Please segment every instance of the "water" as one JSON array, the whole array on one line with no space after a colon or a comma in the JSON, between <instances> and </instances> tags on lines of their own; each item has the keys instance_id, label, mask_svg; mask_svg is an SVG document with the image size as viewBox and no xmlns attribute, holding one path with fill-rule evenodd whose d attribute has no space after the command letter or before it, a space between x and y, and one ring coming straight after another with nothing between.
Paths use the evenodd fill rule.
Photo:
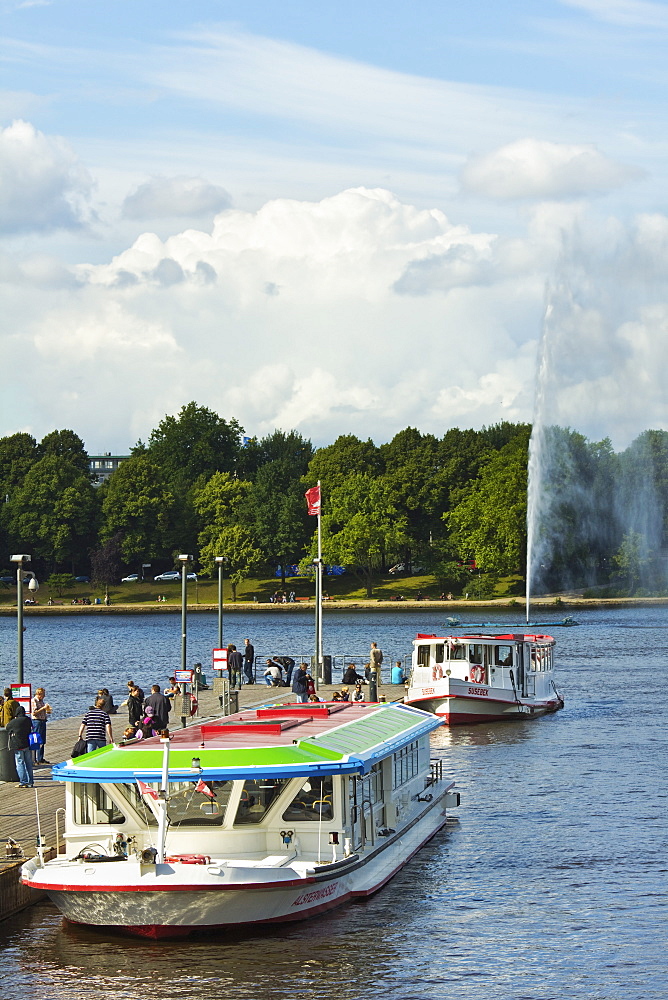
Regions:
<instances>
[{"instance_id":1,"label":"water","mask_svg":"<svg viewBox=\"0 0 668 1000\"><path fill-rule=\"evenodd\" d=\"M433 737L433 753L442 754L463 795L456 819L374 898L307 922L238 936L226 933L182 944L141 942L65 925L50 904L39 905L0 926L3 953L2 1000L179 1000L340 998L346 1000L439 1000L444 997L471 1000L665 1000L668 990L666 874L667 870L666 728L663 685L668 654L668 616L663 609L626 609L613 612L577 612L580 628L556 629L559 686L566 694L566 709L543 720L441 730ZM106 648L122 660L123 683L137 640L151 653L149 664L160 672L172 641L178 658L179 622L175 619L133 620L128 622L61 620L39 623L40 636L55 644L49 660L67 662L67 649L99 648L105 634L115 637ZM403 655L416 631L439 630L442 612L325 615L325 646L365 650L375 638L389 657ZM288 643L291 631L312 639L311 620L270 614L228 620L235 638L251 635L258 646ZM115 675L111 659L91 652L89 690ZM202 641L199 657L205 664L205 636L215 636L215 622L192 622L193 642ZM74 656L75 667L61 682L66 691L87 680ZM507 610L488 616L506 623L513 620ZM48 683L59 698L56 670Z\"/></svg>"}]
</instances>

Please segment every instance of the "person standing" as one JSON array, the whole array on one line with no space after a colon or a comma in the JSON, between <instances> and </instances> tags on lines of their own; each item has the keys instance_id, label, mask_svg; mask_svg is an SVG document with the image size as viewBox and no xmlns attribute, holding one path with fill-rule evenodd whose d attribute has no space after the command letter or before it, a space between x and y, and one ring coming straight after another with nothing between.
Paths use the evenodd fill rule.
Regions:
<instances>
[{"instance_id":1,"label":"person standing","mask_svg":"<svg viewBox=\"0 0 668 1000\"><path fill-rule=\"evenodd\" d=\"M151 695L145 700L144 709L150 706L153 710L154 728L159 730L166 729L169 723L169 714L171 710L171 703L168 697L162 694L158 684L153 684L151 690Z\"/></svg>"},{"instance_id":2,"label":"person standing","mask_svg":"<svg viewBox=\"0 0 668 1000\"><path fill-rule=\"evenodd\" d=\"M8 749L14 752L17 772L19 777L19 787L34 787L32 755L29 739L32 728L32 722L26 715L24 707L19 704L14 718L10 720L6 727L8 735Z\"/></svg>"},{"instance_id":3,"label":"person standing","mask_svg":"<svg viewBox=\"0 0 668 1000\"><path fill-rule=\"evenodd\" d=\"M231 689L237 688L241 690L242 682L243 659L241 654L237 649L235 644L228 644L228 667L230 678L230 683Z\"/></svg>"},{"instance_id":4,"label":"person standing","mask_svg":"<svg viewBox=\"0 0 668 1000\"><path fill-rule=\"evenodd\" d=\"M369 662L371 671L376 671L377 677L377 684L381 684L381 667L383 659L383 653L378 647L376 642L372 642L370 650L370 658Z\"/></svg>"},{"instance_id":5,"label":"person standing","mask_svg":"<svg viewBox=\"0 0 668 1000\"><path fill-rule=\"evenodd\" d=\"M105 746L113 741L110 716L103 710L104 698L97 698L94 707L85 714L82 720L77 738L86 740L88 753Z\"/></svg>"},{"instance_id":6,"label":"person standing","mask_svg":"<svg viewBox=\"0 0 668 1000\"><path fill-rule=\"evenodd\" d=\"M254 684L254 670L255 652L254 647L249 638L244 638L244 652L243 656L244 660L244 664L243 668L248 684Z\"/></svg>"},{"instance_id":7,"label":"person standing","mask_svg":"<svg viewBox=\"0 0 668 1000\"><path fill-rule=\"evenodd\" d=\"M5 699L2 708L2 725L6 727L11 720L15 717L19 704L13 697L10 688L4 688L4 697Z\"/></svg>"},{"instance_id":8,"label":"person standing","mask_svg":"<svg viewBox=\"0 0 668 1000\"><path fill-rule=\"evenodd\" d=\"M293 678L292 686L292 690L297 696L299 704L308 702L308 681L309 679L307 663L301 663Z\"/></svg>"},{"instance_id":9,"label":"person standing","mask_svg":"<svg viewBox=\"0 0 668 1000\"><path fill-rule=\"evenodd\" d=\"M32 724L33 732L39 735L40 742L34 749L36 764L49 764L44 755L45 751L44 749L46 741L47 718L52 712L51 706L45 702L45 689L39 686L36 690L31 702Z\"/></svg>"}]
</instances>

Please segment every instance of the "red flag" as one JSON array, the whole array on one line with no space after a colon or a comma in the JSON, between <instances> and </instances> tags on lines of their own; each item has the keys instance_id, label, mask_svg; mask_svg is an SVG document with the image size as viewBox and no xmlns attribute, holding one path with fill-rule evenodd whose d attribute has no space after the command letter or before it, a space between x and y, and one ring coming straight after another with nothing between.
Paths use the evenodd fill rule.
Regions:
<instances>
[{"instance_id":1,"label":"red flag","mask_svg":"<svg viewBox=\"0 0 668 1000\"><path fill-rule=\"evenodd\" d=\"M142 795L147 795L151 797L155 800L159 800L159 793L153 788L149 785L142 781L137 777L136 780L139 790Z\"/></svg>"},{"instance_id":2,"label":"red flag","mask_svg":"<svg viewBox=\"0 0 668 1000\"><path fill-rule=\"evenodd\" d=\"M200 778L197 782L195 787L195 791L199 792L207 796L212 799L216 798L215 794L205 782Z\"/></svg>"},{"instance_id":3,"label":"red flag","mask_svg":"<svg viewBox=\"0 0 668 1000\"><path fill-rule=\"evenodd\" d=\"M319 485L306 490L305 496L307 503L307 511L309 515L320 515L321 511L321 491Z\"/></svg>"}]
</instances>

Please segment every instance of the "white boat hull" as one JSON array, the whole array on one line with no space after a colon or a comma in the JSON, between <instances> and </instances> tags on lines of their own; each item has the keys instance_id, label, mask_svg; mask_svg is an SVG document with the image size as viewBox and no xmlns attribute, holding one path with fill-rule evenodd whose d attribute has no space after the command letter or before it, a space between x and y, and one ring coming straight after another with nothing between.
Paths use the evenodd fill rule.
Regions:
<instances>
[{"instance_id":1,"label":"white boat hull","mask_svg":"<svg viewBox=\"0 0 668 1000\"><path fill-rule=\"evenodd\" d=\"M77 923L100 926L140 936L158 938L186 936L195 931L222 927L299 920L324 912L354 898L368 896L382 887L446 822L445 790L402 832L380 840L372 847L323 871L312 863L294 859L281 867L244 867L242 862L214 862L205 866L176 863L145 866L133 860L91 865L56 859L40 868L37 858L23 865L22 882L45 891L67 919Z\"/></svg>"},{"instance_id":2,"label":"white boat hull","mask_svg":"<svg viewBox=\"0 0 668 1000\"><path fill-rule=\"evenodd\" d=\"M545 698L523 698L506 689L493 687L489 685L443 679L435 682L432 686L410 688L405 699L405 703L432 713L444 719L446 724L453 725L536 718L563 707L563 700L555 693Z\"/></svg>"}]
</instances>

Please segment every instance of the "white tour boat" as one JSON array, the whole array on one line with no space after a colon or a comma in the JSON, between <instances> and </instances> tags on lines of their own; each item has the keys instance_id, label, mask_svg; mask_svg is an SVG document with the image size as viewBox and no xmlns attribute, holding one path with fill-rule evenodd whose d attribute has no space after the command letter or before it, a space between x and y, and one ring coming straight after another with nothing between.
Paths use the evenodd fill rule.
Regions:
<instances>
[{"instance_id":1,"label":"white tour boat","mask_svg":"<svg viewBox=\"0 0 668 1000\"><path fill-rule=\"evenodd\" d=\"M46 891L68 920L150 937L182 936L198 930L302 919L378 890L446 823L446 807L459 804L459 796L442 774L442 760L430 760L429 733L443 723L432 715L402 704L353 704L345 703L291 704L251 710L136 743L109 746L53 767L53 777L66 783L65 853L45 863L39 855L22 865L22 883Z\"/></svg>"},{"instance_id":2,"label":"white tour boat","mask_svg":"<svg viewBox=\"0 0 668 1000\"><path fill-rule=\"evenodd\" d=\"M553 681L553 648L556 642L551 636L538 634L510 633L493 635L483 634L444 636L418 634L413 644L412 666L405 703L434 713L450 725L536 717L563 707L564 702Z\"/></svg>"}]
</instances>

